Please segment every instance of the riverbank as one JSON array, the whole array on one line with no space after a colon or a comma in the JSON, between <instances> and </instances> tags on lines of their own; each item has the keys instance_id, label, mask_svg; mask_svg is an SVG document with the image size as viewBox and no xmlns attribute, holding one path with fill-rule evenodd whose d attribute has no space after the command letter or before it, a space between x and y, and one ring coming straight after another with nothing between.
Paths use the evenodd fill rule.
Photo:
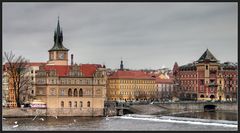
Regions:
<instances>
[{"instance_id":1,"label":"riverbank","mask_svg":"<svg viewBox=\"0 0 240 133\"><path fill-rule=\"evenodd\" d=\"M2 108L2 113L3 117L8 118L19 118L28 117L32 117L37 115L38 116L46 116L46 109L39 109L23 108Z\"/></svg>"}]
</instances>

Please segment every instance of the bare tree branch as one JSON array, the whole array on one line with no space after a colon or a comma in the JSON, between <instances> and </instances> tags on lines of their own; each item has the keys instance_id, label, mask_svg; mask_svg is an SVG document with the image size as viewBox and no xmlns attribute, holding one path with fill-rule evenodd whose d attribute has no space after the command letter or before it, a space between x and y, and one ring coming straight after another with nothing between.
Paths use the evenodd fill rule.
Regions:
<instances>
[{"instance_id":1,"label":"bare tree branch","mask_svg":"<svg viewBox=\"0 0 240 133\"><path fill-rule=\"evenodd\" d=\"M4 56L6 60L6 62L5 64L7 69L6 70L7 73L9 77L12 80L13 90L14 88L15 100L19 108L20 104L23 101L20 101L20 96L22 92L22 91L19 90L23 90L26 88L23 86L29 86L30 80L28 74L27 76L28 70L27 72L28 66L28 62L24 57L20 56L14 56L16 55L12 53L12 51L8 53L6 52L4 52Z\"/></svg>"}]
</instances>

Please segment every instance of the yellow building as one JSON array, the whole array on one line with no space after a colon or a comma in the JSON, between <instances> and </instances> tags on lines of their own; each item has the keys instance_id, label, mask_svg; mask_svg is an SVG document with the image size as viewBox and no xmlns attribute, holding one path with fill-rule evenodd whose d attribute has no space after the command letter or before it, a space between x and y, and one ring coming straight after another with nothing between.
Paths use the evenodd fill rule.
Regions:
<instances>
[{"instance_id":1,"label":"yellow building","mask_svg":"<svg viewBox=\"0 0 240 133\"><path fill-rule=\"evenodd\" d=\"M155 98L155 95L157 91L155 85L155 78L154 78L142 71L124 70L123 71L122 65L121 69L115 72L111 75L108 77L107 84L107 99L111 101L126 101L143 100L147 100Z\"/></svg>"}]
</instances>

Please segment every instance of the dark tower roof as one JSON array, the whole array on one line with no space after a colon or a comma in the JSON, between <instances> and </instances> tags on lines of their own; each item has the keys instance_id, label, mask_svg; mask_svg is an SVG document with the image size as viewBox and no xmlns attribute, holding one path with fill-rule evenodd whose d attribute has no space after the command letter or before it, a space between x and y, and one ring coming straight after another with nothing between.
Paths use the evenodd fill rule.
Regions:
<instances>
[{"instance_id":1,"label":"dark tower roof","mask_svg":"<svg viewBox=\"0 0 240 133\"><path fill-rule=\"evenodd\" d=\"M179 70L179 68L177 62L175 62L173 69L173 75L177 76L176 75L178 74Z\"/></svg>"},{"instance_id":2,"label":"dark tower roof","mask_svg":"<svg viewBox=\"0 0 240 133\"><path fill-rule=\"evenodd\" d=\"M60 29L59 16L58 19L57 27L54 33L54 46L48 51L67 51L70 49L65 48L62 43L63 41L63 34L61 28Z\"/></svg>"},{"instance_id":3,"label":"dark tower roof","mask_svg":"<svg viewBox=\"0 0 240 133\"><path fill-rule=\"evenodd\" d=\"M212 62L218 62L218 61L208 49L203 53L203 55L196 61L199 62L209 61Z\"/></svg>"},{"instance_id":4,"label":"dark tower roof","mask_svg":"<svg viewBox=\"0 0 240 133\"><path fill-rule=\"evenodd\" d=\"M121 59L120 70L123 70L123 61Z\"/></svg>"}]
</instances>

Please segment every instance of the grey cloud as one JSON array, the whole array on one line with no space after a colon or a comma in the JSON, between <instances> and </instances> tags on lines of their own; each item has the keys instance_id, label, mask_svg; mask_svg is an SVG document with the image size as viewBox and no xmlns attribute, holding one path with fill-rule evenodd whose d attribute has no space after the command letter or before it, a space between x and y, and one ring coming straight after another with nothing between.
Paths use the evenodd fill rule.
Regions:
<instances>
[{"instance_id":1,"label":"grey cloud","mask_svg":"<svg viewBox=\"0 0 240 133\"><path fill-rule=\"evenodd\" d=\"M76 63L103 63L112 68L119 67L120 58L123 57L128 68L158 68L164 65L171 68L176 60L181 65L188 63L199 58L208 47L216 57L223 62L228 60L233 61L237 61L237 3L20 3L3 3L3 50L8 50L15 49L16 52L27 56L33 61L46 61L48 58L47 50L51 48L53 44L53 32L56 26L57 20L57 16L60 15L60 22L63 29L65 46L70 49L70 53L74 53ZM21 41L21 48L18 47Z\"/></svg>"}]
</instances>

